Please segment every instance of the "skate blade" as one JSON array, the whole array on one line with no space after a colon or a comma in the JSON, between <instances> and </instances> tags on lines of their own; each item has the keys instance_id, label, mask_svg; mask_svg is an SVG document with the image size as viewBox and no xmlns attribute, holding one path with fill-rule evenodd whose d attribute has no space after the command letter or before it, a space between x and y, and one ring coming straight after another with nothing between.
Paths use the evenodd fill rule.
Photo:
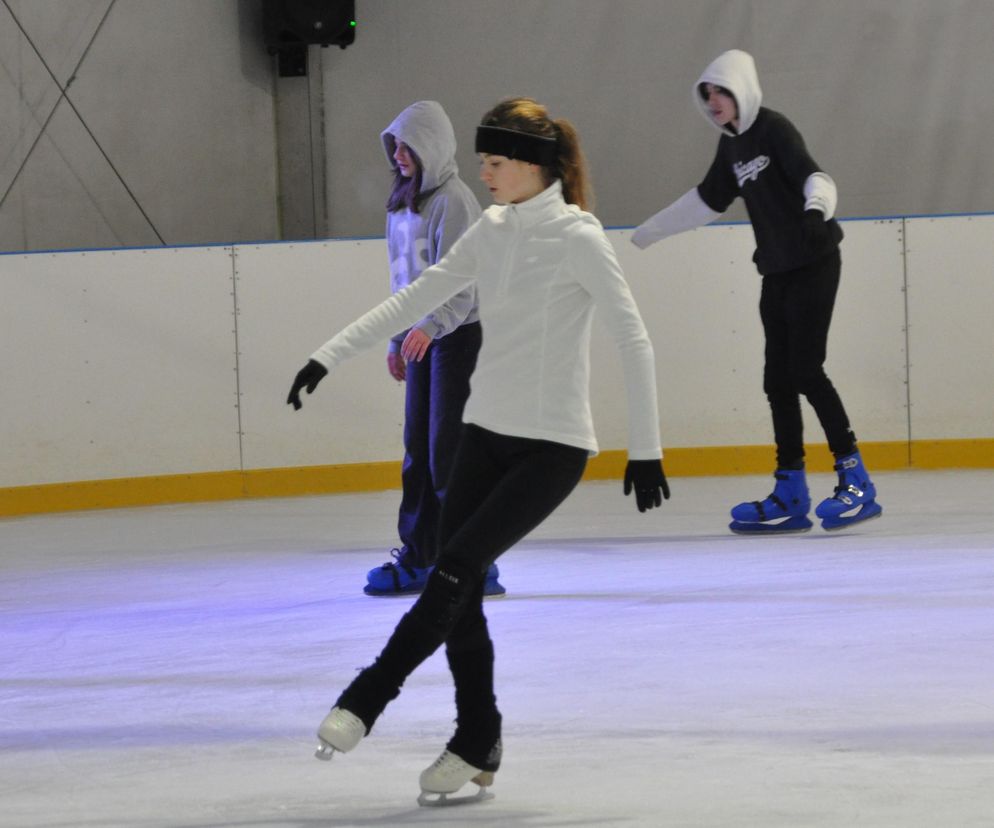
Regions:
<instances>
[{"instance_id":1,"label":"skate blade","mask_svg":"<svg viewBox=\"0 0 994 828\"><path fill-rule=\"evenodd\" d=\"M316 750L314 756L321 761L330 761L336 752L338 752L332 745L319 737L319 744Z\"/></svg>"},{"instance_id":2,"label":"skate blade","mask_svg":"<svg viewBox=\"0 0 994 828\"><path fill-rule=\"evenodd\" d=\"M487 786L480 786L476 793L457 796L449 793L439 793L427 791L422 791L417 800L418 804L425 807L445 807L477 803L493 799L495 795L487 790Z\"/></svg>"},{"instance_id":3,"label":"skate blade","mask_svg":"<svg viewBox=\"0 0 994 828\"><path fill-rule=\"evenodd\" d=\"M826 518L822 520L822 528L828 531L836 531L861 522L882 516L882 507L875 501L871 501L861 505L858 511L851 515L847 516L842 515L831 518Z\"/></svg>"},{"instance_id":4,"label":"skate blade","mask_svg":"<svg viewBox=\"0 0 994 828\"><path fill-rule=\"evenodd\" d=\"M368 585L363 588L363 592L368 596L377 597L399 597L415 595L424 591L424 584L417 586L410 586L405 588L380 590Z\"/></svg>"},{"instance_id":5,"label":"skate blade","mask_svg":"<svg viewBox=\"0 0 994 828\"><path fill-rule=\"evenodd\" d=\"M735 534L749 535L794 534L806 532L812 528L813 524L807 517L788 517L778 523L764 522L746 522L733 520L729 525L729 529Z\"/></svg>"}]
</instances>

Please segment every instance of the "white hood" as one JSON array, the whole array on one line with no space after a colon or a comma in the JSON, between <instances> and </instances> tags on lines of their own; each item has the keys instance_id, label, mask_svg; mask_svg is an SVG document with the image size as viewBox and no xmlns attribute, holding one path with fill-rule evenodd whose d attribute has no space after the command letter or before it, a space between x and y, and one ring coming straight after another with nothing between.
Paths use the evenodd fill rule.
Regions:
<instances>
[{"instance_id":1,"label":"white hood","mask_svg":"<svg viewBox=\"0 0 994 828\"><path fill-rule=\"evenodd\" d=\"M441 105L434 101L419 101L405 108L380 135L390 166L396 171L397 165L393 157L396 147L396 141L400 140L414 151L422 165L422 178L420 192L424 193L435 189L458 170L455 159L456 141L452 124Z\"/></svg>"},{"instance_id":2,"label":"white hood","mask_svg":"<svg viewBox=\"0 0 994 828\"><path fill-rule=\"evenodd\" d=\"M749 53L739 50L729 50L717 57L703 72L693 89L693 99L707 121L723 132L732 136L746 132L754 124L762 103L762 93L754 60ZM709 83L720 86L730 91L734 96L738 107L739 123L738 131L717 124L711 114L706 101L700 96L700 86L705 83Z\"/></svg>"}]
</instances>

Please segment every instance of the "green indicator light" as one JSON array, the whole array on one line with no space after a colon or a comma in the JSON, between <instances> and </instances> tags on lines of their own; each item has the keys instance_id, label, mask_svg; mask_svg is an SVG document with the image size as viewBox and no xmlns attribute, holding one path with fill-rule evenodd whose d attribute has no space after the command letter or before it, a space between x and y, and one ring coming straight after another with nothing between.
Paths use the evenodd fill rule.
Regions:
<instances>
[{"instance_id":1,"label":"green indicator light","mask_svg":"<svg viewBox=\"0 0 994 828\"><path fill-rule=\"evenodd\" d=\"M355 28L356 26L357 25L355 20L351 20L353 21L350 21L350 27Z\"/></svg>"}]
</instances>

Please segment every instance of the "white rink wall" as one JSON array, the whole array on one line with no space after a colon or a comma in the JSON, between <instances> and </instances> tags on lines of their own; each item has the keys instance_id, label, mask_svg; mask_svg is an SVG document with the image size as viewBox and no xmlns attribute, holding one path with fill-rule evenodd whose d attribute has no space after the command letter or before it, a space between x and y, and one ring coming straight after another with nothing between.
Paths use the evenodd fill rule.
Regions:
<instances>
[{"instance_id":1,"label":"white rink wall","mask_svg":"<svg viewBox=\"0 0 994 828\"><path fill-rule=\"evenodd\" d=\"M0 425L0 487L190 473L392 461L400 459L404 390L386 374L385 345L333 371L299 413L284 404L290 381L312 351L340 328L388 294L384 239L0 255L2 418ZM829 349L828 371L841 393L862 442L994 438L994 285L994 215L844 221L843 275ZM757 308L760 280L751 262L752 228L737 224L702 228L638 252L628 241L630 230L609 231L655 344L664 448L770 444L773 438L761 385L762 337ZM616 351L603 331L594 327L592 396L601 449L625 448L626 414ZM805 406L809 439L822 440L816 420Z\"/></svg>"}]
</instances>

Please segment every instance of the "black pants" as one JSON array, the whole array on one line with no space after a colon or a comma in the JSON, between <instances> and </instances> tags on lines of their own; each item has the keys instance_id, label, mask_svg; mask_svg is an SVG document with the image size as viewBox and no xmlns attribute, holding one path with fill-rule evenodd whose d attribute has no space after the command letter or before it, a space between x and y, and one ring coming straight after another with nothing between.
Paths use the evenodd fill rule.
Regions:
<instances>
[{"instance_id":1,"label":"black pants","mask_svg":"<svg viewBox=\"0 0 994 828\"><path fill-rule=\"evenodd\" d=\"M799 395L804 395L813 408L825 433L830 450L838 457L855 451L855 441L845 409L837 392L824 370L828 335L841 271L841 258L837 249L832 255L811 265L791 271L763 276L760 311L766 339L765 352L764 387L771 409L777 453L777 465L782 468L800 463L804 456L802 415Z\"/></svg>"},{"instance_id":2,"label":"black pants","mask_svg":"<svg viewBox=\"0 0 994 828\"><path fill-rule=\"evenodd\" d=\"M338 705L358 715L369 729L389 702L396 697L408 675L444 643L456 690L457 730L448 748L475 766L482 768L501 726L493 689L493 647L483 610L484 579L488 565L540 524L573 490L581 478L588 457L585 450L548 441L505 436L468 424L463 431L439 525L440 555L423 593L401 620L375 663L361 672L338 700Z\"/></svg>"},{"instance_id":3,"label":"black pants","mask_svg":"<svg viewBox=\"0 0 994 828\"><path fill-rule=\"evenodd\" d=\"M398 520L399 538L418 567L426 567L434 563L438 552L437 527L462 427L462 414L470 389L470 382L482 341L481 324L477 322L461 326L449 334L432 342L421 362L407 363L404 438L405 456L402 468L402 496Z\"/></svg>"}]
</instances>

